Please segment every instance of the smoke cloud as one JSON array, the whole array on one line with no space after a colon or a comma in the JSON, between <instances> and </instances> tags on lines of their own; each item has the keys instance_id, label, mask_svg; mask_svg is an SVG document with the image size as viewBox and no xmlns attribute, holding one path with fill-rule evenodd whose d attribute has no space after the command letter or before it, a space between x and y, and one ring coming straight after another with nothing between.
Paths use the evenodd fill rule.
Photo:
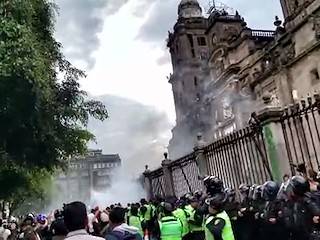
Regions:
<instances>
[{"instance_id":1,"label":"smoke cloud","mask_svg":"<svg viewBox=\"0 0 320 240\"><path fill-rule=\"evenodd\" d=\"M139 202L141 198L145 198L146 194L140 182L136 178L132 178L128 176L127 172L120 168L114 171L111 181L111 187L102 192L92 192L91 197L92 197L90 205L93 207L96 206L104 207L121 202L120 203L125 206L128 203L132 203Z\"/></svg>"},{"instance_id":2,"label":"smoke cloud","mask_svg":"<svg viewBox=\"0 0 320 240\"><path fill-rule=\"evenodd\" d=\"M153 107L147 106L131 100L115 96L107 95L97 98L105 104L110 114L110 118L103 122L93 120L89 122L89 130L96 136L97 144L91 144L91 148L99 148L103 149L104 153L119 153L122 160L123 167L127 174L131 176L135 176L142 173L146 164L152 167L159 167L163 158L163 154L167 149L168 142L171 137L171 130L173 126L170 124L166 114L158 111Z\"/></svg>"},{"instance_id":3,"label":"smoke cloud","mask_svg":"<svg viewBox=\"0 0 320 240\"><path fill-rule=\"evenodd\" d=\"M64 47L64 54L69 58L80 62L88 70L94 67L95 61L94 57L92 56L93 52L97 50L100 44L98 35L102 30L104 21L106 17L116 13L122 6L128 2L128 0L55 0L59 8L58 12L56 29L57 29L56 35L59 41L61 41Z\"/></svg>"}]
</instances>

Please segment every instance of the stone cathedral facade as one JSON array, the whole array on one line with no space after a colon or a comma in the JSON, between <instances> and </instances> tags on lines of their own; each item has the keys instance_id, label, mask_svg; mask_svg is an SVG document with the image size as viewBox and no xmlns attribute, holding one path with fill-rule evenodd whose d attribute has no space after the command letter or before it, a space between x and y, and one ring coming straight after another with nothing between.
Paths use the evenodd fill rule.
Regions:
<instances>
[{"instance_id":1,"label":"stone cathedral facade","mask_svg":"<svg viewBox=\"0 0 320 240\"><path fill-rule=\"evenodd\" d=\"M176 125L172 131L173 136L169 145L170 158L174 159L192 151L196 137L200 132L206 142L211 142L245 126L249 119L251 112L259 110L263 105L263 98L269 98L273 105L280 106L291 104L301 98L320 90L320 0L281 0L284 18L283 22L276 16L273 30L251 29L238 11L231 13L222 8L212 8L208 14L204 14L197 0L181 0L178 9L178 19L169 35L167 45L170 51L172 61L173 71L169 81L172 86L176 112Z\"/></svg>"}]
</instances>

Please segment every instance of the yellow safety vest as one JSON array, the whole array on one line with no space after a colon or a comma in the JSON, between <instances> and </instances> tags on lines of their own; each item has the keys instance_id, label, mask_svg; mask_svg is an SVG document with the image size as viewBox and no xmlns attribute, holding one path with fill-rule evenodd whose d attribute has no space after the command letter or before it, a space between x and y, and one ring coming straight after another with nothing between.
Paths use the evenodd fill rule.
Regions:
<instances>
[{"instance_id":1,"label":"yellow safety vest","mask_svg":"<svg viewBox=\"0 0 320 240\"><path fill-rule=\"evenodd\" d=\"M224 220L225 221L225 225L222 231L222 239L225 240L235 240L234 236L230 219L228 215L225 211L224 211L214 216L210 215L206 220L205 225L205 240L214 240L214 237L210 231L206 226L211 222L216 220L219 218Z\"/></svg>"},{"instance_id":2,"label":"yellow safety vest","mask_svg":"<svg viewBox=\"0 0 320 240\"><path fill-rule=\"evenodd\" d=\"M182 238L182 225L179 219L173 216L165 216L167 217L163 217L159 222L160 232L161 237L160 235L161 240L181 240Z\"/></svg>"},{"instance_id":3,"label":"yellow safety vest","mask_svg":"<svg viewBox=\"0 0 320 240\"><path fill-rule=\"evenodd\" d=\"M141 224L141 219L137 216L132 216L134 215L130 216L129 215L128 224L129 226L133 226L137 228L138 228L140 235L143 236L143 232Z\"/></svg>"},{"instance_id":4,"label":"yellow safety vest","mask_svg":"<svg viewBox=\"0 0 320 240\"><path fill-rule=\"evenodd\" d=\"M191 233L194 232L204 231L203 230L202 223L199 227L199 225L196 225L190 222L190 221L194 221L195 220L195 216L196 210L191 206L187 208L189 210L187 210L190 216L189 219L189 229Z\"/></svg>"},{"instance_id":5,"label":"yellow safety vest","mask_svg":"<svg viewBox=\"0 0 320 240\"><path fill-rule=\"evenodd\" d=\"M186 211L180 208L177 208L173 213L174 216L180 220L182 224L182 228L183 230L182 235L183 237L189 233L188 214L189 215Z\"/></svg>"}]
</instances>

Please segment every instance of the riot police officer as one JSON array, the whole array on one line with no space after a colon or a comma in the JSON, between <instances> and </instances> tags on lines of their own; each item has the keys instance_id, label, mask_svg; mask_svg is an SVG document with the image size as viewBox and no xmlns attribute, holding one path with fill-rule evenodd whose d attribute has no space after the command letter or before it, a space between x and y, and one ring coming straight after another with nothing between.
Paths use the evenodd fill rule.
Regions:
<instances>
[{"instance_id":1,"label":"riot police officer","mask_svg":"<svg viewBox=\"0 0 320 240\"><path fill-rule=\"evenodd\" d=\"M207 200L207 204L209 205L209 215L206 219L204 229L205 227L205 239L208 240L235 240L230 219L228 215L224 209L224 203L225 205L227 199L227 195L224 193L217 193L212 197Z\"/></svg>"},{"instance_id":2,"label":"riot police officer","mask_svg":"<svg viewBox=\"0 0 320 240\"><path fill-rule=\"evenodd\" d=\"M251 240L253 235L253 232L252 223L254 219L252 212L250 212L250 200L249 196L250 186L246 184L242 184L239 186L240 198L241 196L240 207L238 212L238 216L236 232L236 238L239 240Z\"/></svg>"},{"instance_id":3,"label":"riot police officer","mask_svg":"<svg viewBox=\"0 0 320 240\"><path fill-rule=\"evenodd\" d=\"M189 198L190 204L187 208L189 215L188 224L189 222L189 233L186 237L187 239L198 240L204 240L204 233L202 225L203 225L203 220L204 216L201 207L199 198L193 197Z\"/></svg>"},{"instance_id":4,"label":"riot police officer","mask_svg":"<svg viewBox=\"0 0 320 240\"><path fill-rule=\"evenodd\" d=\"M128 220L128 225L136 227L138 230L140 235L142 236L144 235L142 225L141 217L139 215L139 210L137 206L138 205L132 204L130 207L130 211L127 218Z\"/></svg>"},{"instance_id":5,"label":"riot police officer","mask_svg":"<svg viewBox=\"0 0 320 240\"><path fill-rule=\"evenodd\" d=\"M209 176L204 179L204 184L207 190L207 194L210 198L211 197L218 193L222 193L224 190L223 184L222 180L215 176Z\"/></svg>"},{"instance_id":6,"label":"riot police officer","mask_svg":"<svg viewBox=\"0 0 320 240\"><path fill-rule=\"evenodd\" d=\"M262 197L262 186L260 185L256 185L250 190L252 191L250 195L250 219L252 222L252 230L253 228L252 235L257 239L261 239L263 234L263 223L262 216L264 209L265 205L265 201Z\"/></svg>"},{"instance_id":7,"label":"riot police officer","mask_svg":"<svg viewBox=\"0 0 320 240\"><path fill-rule=\"evenodd\" d=\"M320 213L319 207L312 199L310 192L310 184L304 177L300 176L295 176L291 178L291 179L287 188L287 192L288 200L286 204L286 211L285 218L287 226L290 231L292 240L313 239L319 239L319 235L317 230L319 225Z\"/></svg>"},{"instance_id":8,"label":"riot police officer","mask_svg":"<svg viewBox=\"0 0 320 240\"><path fill-rule=\"evenodd\" d=\"M225 192L227 199L225 205L225 209L230 218L232 222L237 220L238 215L239 203L236 199L236 193L234 189L227 188L226 190L225 188Z\"/></svg>"},{"instance_id":9,"label":"riot police officer","mask_svg":"<svg viewBox=\"0 0 320 240\"><path fill-rule=\"evenodd\" d=\"M176 210L173 211L173 215L180 220L180 221L182 225L182 239L186 239L186 237L189 233L189 227L188 220L190 216L189 215L189 214L185 208L186 204L186 201L182 199L176 202L177 207Z\"/></svg>"},{"instance_id":10,"label":"riot police officer","mask_svg":"<svg viewBox=\"0 0 320 240\"><path fill-rule=\"evenodd\" d=\"M262 190L262 198L266 201L266 205L263 214L263 228L262 239L286 240L289 237L288 232L285 228L283 220L282 211L282 207L281 200L277 198L280 187L277 183L272 181L268 181L263 185Z\"/></svg>"},{"instance_id":11,"label":"riot police officer","mask_svg":"<svg viewBox=\"0 0 320 240\"><path fill-rule=\"evenodd\" d=\"M161 205L163 216L159 221L160 239L163 240L182 240L183 227L179 219L173 216L173 209L174 211L172 204L167 202L163 202L165 203L161 203Z\"/></svg>"}]
</instances>

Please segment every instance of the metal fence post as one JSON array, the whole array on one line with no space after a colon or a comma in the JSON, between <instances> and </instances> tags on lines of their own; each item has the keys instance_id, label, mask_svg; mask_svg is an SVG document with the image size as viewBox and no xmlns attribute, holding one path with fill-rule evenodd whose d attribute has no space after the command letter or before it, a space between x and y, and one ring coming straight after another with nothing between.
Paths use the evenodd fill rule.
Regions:
<instances>
[{"instance_id":1,"label":"metal fence post","mask_svg":"<svg viewBox=\"0 0 320 240\"><path fill-rule=\"evenodd\" d=\"M198 134L197 138L197 142L195 147L194 148L195 157L198 169L199 169L199 175L201 175L197 177L200 177L202 179L206 176L210 175L209 174L206 156L205 155L204 148L206 145L207 144L203 141L202 136L201 134Z\"/></svg>"},{"instance_id":2,"label":"metal fence post","mask_svg":"<svg viewBox=\"0 0 320 240\"><path fill-rule=\"evenodd\" d=\"M148 200L152 199L154 195L153 192L152 185L152 181L150 175L151 171L149 169L147 164L145 167L145 170L143 174L144 178L144 188L146 192L147 198Z\"/></svg>"},{"instance_id":3,"label":"metal fence post","mask_svg":"<svg viewBox=\"0 0 320 240\"><path fill-rule=\"evenodd\" d=\"M165 159L163 160L161 166L162 164L163 173L164 177L165 189L165 197L171 197L175 196L172 173L170 168L171 160L168 159L168 155L166 152L164 155Z\"/></svg>"}]
</instances>

